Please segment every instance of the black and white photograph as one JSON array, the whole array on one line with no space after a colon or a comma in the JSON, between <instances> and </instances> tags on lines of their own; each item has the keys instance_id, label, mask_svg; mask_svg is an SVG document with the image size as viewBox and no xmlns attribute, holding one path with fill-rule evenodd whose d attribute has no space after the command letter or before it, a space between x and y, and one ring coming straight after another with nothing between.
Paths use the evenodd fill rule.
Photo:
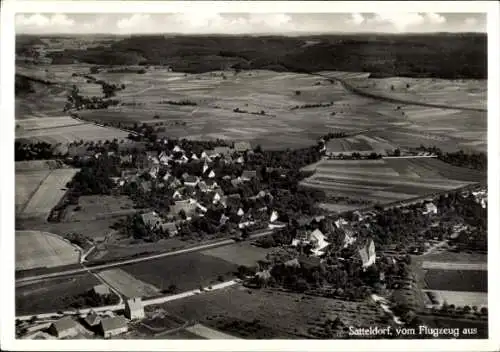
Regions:
<instances>
[{"instance_id":1,"label":"black and white photograph","mask_svg":"<svg viewBox=\"0 0 500 352\"><path fill-rule=\"evenodd\" d=\"M490 28L499 28L489 11L499 9L497 2L482 2L461 12L452 2L427 6L428 11L413 10L402 3L357 3L357 12L326 2L295 2L212 2L177 2L144 2L145 11L136 2L101 2L86 2L76 10L65 2L53 1L35 10L18 6L12 16L12 56L5 54L2 33L2 62L11 78L1 84L12 92L11 100L3 99L5 163L11 165L12 183L1 182L11 196L5 203L10 225L2 227L2 281L2 288L12 290L12 299L2 301L14 313L5 324L19 345L58 350L68 340L107 349L117 343L128 351L134 346L182 346L178 340L220 348L206 340L224 340L230 350L244 350L250 341L279 340L314 351L315 339L326 349L379 349L371 340L402 344L421 339L422 347L446 340L450 350L493 350L493 328L495 276L488 276L498 258L498 182L498 121L498 89L491 93L493 77L498 88L498 66L493 73Z\"/></svg>"}]
</instances>

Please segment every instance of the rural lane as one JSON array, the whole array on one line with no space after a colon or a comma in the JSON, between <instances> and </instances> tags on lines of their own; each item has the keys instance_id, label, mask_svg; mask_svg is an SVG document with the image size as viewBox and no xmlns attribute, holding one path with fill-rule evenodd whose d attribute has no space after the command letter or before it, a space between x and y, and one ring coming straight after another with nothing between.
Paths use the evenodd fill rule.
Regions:
<instances>
[{"instance_id":1,"label":"rural lane","mask_svg":"<svg viewBox=\"0 0 500 352\"><path fill-rule=\"evenodd\" d=\"M230 287L238 284L242 281L235 279L203 288L203 290L197 289L187 291L177 294L154 298L142 301L144 307L154 305L160 304L185 298L205 293ZM47 319L55 316L70 315L85 315L92 311L96 312L115 311L121 310L125 308L125 304L121 303L120 304L75 310L63 311L62 314L55 312L20 316L16 316L17 321L18 320L24 321L32 319L35 315L39 319Z\"/></svg>"},{"instance_id":2,"label":"rural lane","mask_svg":"<svg viewBox=\"0 0 500 352\"><path fill-rule=\"evenodd\" d=\"M237 242L235 239L227 239L217 242L169 252L152 255L149 256L119 261L111 263L93 266L88 266L83 268L75 269L52 273L20 278L16 280L16 284L20 283L40 280L81 273L88 271L88 270L95 271L127 265L161 258L199 251L211 248L233 244ZM253 239L271 234L273 230L269 230L249 236L249 239Z\"/></svg>"}]
</instances>

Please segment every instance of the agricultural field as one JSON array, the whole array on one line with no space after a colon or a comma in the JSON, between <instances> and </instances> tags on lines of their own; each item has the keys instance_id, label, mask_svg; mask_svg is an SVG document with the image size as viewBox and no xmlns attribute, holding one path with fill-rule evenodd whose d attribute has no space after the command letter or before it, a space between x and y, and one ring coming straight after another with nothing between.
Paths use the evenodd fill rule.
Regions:
<instances>
[{"instance_id":1,"label":"agricultural field","mask_svg":"<svg viewBox=\"0 0 500 352\"><path fill-rule=\"evenodd\" d=\"M137 279L154 286L161 290L168 289L170 285L175 285L179 291L184 291L198 288L201 285L207 286L218 281L218 277L221 276L226 280L232 277L236 271L238 265L211 256L198 253L189 253L180 255L167 257L139 263L123 266L123 270Z\"/></svg>"},{"instance_id":2,"label":"agricultural field","mask_svg":"<svg viewBox=\"0 0 500 352\"><path fill-rule=\"evenodd\" d=\"M53 207L57 205L66 192L66 185L74 176L78 171L78 169L63 168L65 169L60 169L37 171L29 171L16 173L16 216L21 218L30 217L34 217L46 219L50 213Z\"/></svg>"},{"instance_id":3,"label":"agricultural field","mask_svg":"<svg viewBox=\"0 0 500 352\"><path fill-rule=\"evenodd\" d=\"M448 304L453 304L457 307L463 307L467 305L471 307L475 306L480 308L488 306L488 293L486 292L455 291L447 290L424 290L424 292L431 292L436 295L438 300L441 304L445 302Z\"/></svg>"},{"instance_id":4,"label":"agricultural field","mask_svg":"<svg viewBox=\"0 0 500 352\"><path fill-rule=\"evenodd\" d=\"M68 242L56 235L51 233L36 231L16 231L15 235L16 263L16 270L26 270L35 268L60 266L78 263L80 255L79 250Z\"/></svg>"},{"instance_id":5,"label":"agricultural field","mask_svg":"<svg viewBox=\"0 0 500 352\"><path fill-rule=\"evenodd\" d=\"M62 125L58 127L35 129L16 132L16 138L23 141L28 141L33 143L40 142L45 142L51 144L59 144L57 143L68 144L75 141L85 140L83 141L101 141L117 139L122 140L127 138L129 133L115 128L98 126L91 123L80 123L76 123L71 125ZM66 116L61 118L66 120Z\"/></svg>"},{"instance_id":6,"label":"agricultural field","mask_svg":"<svg viewBox=\"0 0 500 352\"><path fill-rule=\"evenodd\" d=\"M201 252L202 254L212 256L226 261L238 265L242 265L251 267L256 265L258 260L264 260L268 252L270 252L270 249L266 249L254 246L248 243L239 243L231 245L213 248Z\"/></svg>"},{"instance_id":7,"label":"agricultural field","mask_svg":"<svg viewBox=\"0 0 500 352\"><path fill-rule=\"evenodd\" d=\"M425 281L428 289L433 290L459 291L480 292L487 292L487 283L488 279L487 271L481 270L459 270L425 269Z\"/></svg>"},{"instance_id":8,"label":"agricultural field","mask_svg":"<svg viewBox=\"0 0 500 352\"><path fill-rule=\"evenodd\" d=\"M32 283L16 285L16 315L23 315L52 312L62 310L69 310L66 300L72 296L84 293L100 283L93 275L86 273L69 277L43 280Z\"/></svg>"},{"instance_id":9,"label":"agricultural field","mask_svg":"<svg viewBox=\"0 0 500 352\"><path fill-rule=\"evenodd\" d=\"M337 316L348 326L368 327L368 326L382 323L382 315L376 307L367 302L351 302L264 289L260 290L251 290L241 287L234 287L163 304L165 310L189 320L196 320L203 324L234 336L245 338L293 338L312 338L315 331L320 330L327 319L335 320ZM240 322L240 324L230 324L234 322Z\"/></svg>"},{"instance_id":10,"label":"agricultural field","mask_svg":"<svg viewBox=\"0 0 500 352\"><path fill-rule=\"evenodd\" d=\"M486 113L469 111L435 109L418 106L404 106L359 96L345 90L341 84L316 76L286 72L282 73L264 70L245 71L235 75L231 72L216 71L198 74L187 74L168 71L159 67L149 67L144 74L101 72L93 76L111 83L125 84L127 88L118 92L116 97L122 105L104 110L78 111L82 119L106 122L120 122L123 126L146 123L167 127L166 136L194 139L217 139L246 140L269 149L277 149L305 147L315 143L319 137L330 131L356 132L362 130L377 130L338 147L384 150L407 146L417 146L426 141L444 150L449 149L458 144L469 150L484 150L486 145ZM88 72L89 66L75 65L74 71L71 65L51 65L45 74L77 85L81 90L96 94L87 82L76 82L80 77L71 77L72 72ZM358 82L370 82L369 73L327 72L325 73ZM75 129L80 139L105 139L110 137L107 133L96 131L92 134ZM440 89L447 84L444 79L436 89L442 96L456 96L454 82L448 84L449 89ZM24 118L31 116L28 108L38 101L30 102L31 97L24 97L19 102L26 102L19 112ZM182 106L167 104L166 102L187 100L197 105ZM120 131L115 131L115 138L122 138ZM62 141L60 136L52 136L53 140ZM32 109L43 113L46 109ZM58 105L61 112L64 101ZM449 129L451 125L455 127L451 134ZM66 98L63 90L60 97Z\"/></svg>"},{"instance_id":11,"label":"agricultural field","mask_svg":"<svg viewBox=\"0 0 500 352\"><path fill-rule=\"evenodd\" d=\"M417 78L397 77L383 78L379 79L363 77L350 77L338 77L344 79L350 84L356 87L378 95L412 101L461 107L487 108L487 80L453 80L429 78Z\"/></svg>"},{"instance_id":12,"label":"agricultural field","mask_svg":"<svg viewBox=\"0 0 500 352\"><path fill-rule=\"evenodd\" d=\"M455 167L433 158L396 158L392 158L373 160L324 160L314 165L315 173L301 182L303 186L323 189L327 194L331 193L336 196L343 196L355 200L361 200L373 202L388 203L417 197L442 191L449 190L465 186L470 183L483 181L486 175L478 171ZM328 208L328 202L323 205Z\"/></svg>"},{"instance_id":13,"label":"agricultural field","mask_svg":"<svg viewBox=\"0 0 500 352\"><path fill-rule=\"evenodd\" d=\"M89 221L120 217L130 214L135 213L133 201L126 196L114 196L100 195L98 196L81 196L78 200L78 205L71 205L66 208L64 214L62 221L66 222L77 221Z\"/></svg>"},{"instance_id":14,"label":"agricultural field","mask_svg":"<svg viewBox=\"0 0 500 352\"><path fill-rule=\"evenodd\" d=\"M139 297L146 297L158 295L160 292L160 290L154 286L150 284L145 283L137 279L123 270L119 269L110 269L98 273L99 277L105 281L109 285L115 289L119 292L124 296L128 298Z\"/></svg>"},{"instance_id":15,"label":"agricultural field","mask_svg":"<svg viewBox=\"0 0 500 352\"><path fill-rule=\"evenodd\" d=\"M425 261L421 264L423 269L431 269L454 270L466 270L487 271L487 263L468 263L446 262L439 262Z\"/></svg>"}]
</instances>

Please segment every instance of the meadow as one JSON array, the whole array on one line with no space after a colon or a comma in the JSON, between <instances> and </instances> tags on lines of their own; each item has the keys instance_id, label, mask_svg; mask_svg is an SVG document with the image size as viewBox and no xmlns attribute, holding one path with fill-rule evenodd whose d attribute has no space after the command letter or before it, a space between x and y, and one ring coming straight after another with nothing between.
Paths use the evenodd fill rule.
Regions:
<instances>
[{"instance_id":1,"label":"meadow","mask_svg":"<svg viewBox=\"0 0 500 352\"><path fill-rule=\"evenodd\" d=\"M57 235L45 232L35 231L16 231L15 235L16 263L16 270L26 270L35 268L60 266L78 263L80 255L80 251L75 247Z\"/></svg>"},{"instance_id":2,"label":"meadow","mask_svg":"<svg viewBox=\"0 0 500 352\"><path fill-rule=\"evenodd\" d=\"M238 243L232 245L219 247L206 250L201 252L202 254L212 256L233 263L237 265L242 265L252 267L256 265L258 260L263 260L266 258L266 254L271 250L254 246L248 243Z\"/></svg>"}]
</instances>

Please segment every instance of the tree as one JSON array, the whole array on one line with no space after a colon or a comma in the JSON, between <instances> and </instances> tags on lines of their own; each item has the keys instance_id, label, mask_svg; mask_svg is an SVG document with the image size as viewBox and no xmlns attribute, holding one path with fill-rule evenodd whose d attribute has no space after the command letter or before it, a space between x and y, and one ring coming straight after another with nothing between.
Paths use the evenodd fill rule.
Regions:
<instances>
[{"instance_id":1,"label":"tree","mask_svg":"<svg viewBox=\"0 0 500 352\"><path fill-rule=\"evenodd\" d=\"M488 314L488 308L486 307L481 307L480 312L482 312L480 313L484 315Z\"/></svg>"},{"instance_id":2,"label":"tree","mask_svg":"<svg viewBox=\"0 0 500 352\"><path fill-rule=\"evenodd\" d=\"M390 89L392 90L390 91L394 91L395 88L394 85L391 85Z\"/></svg>"},{"instance_id":3,"label":"tree","mask_svg":"<svg viewBox=\"0 0 500 352\"><path fill-rule=\"evenodd\" d=\"M170 284L167 289L168 292L171 293L175 293L177 290L177 286L174 284Z\"/></svg>"},{"instance_id":4,"label":"tree","mask_svg":"<svg viewBox=\"0 0 500 352\"><path fill-rule=\"evenodd\" d=\"M399 148L398 148L394 150L394 156L398 157L399 156L401 155L401 152Z\"/></svg>"},{"instance_id":5,"label":"tree","mask_svg":"<svg viewBox=\"0 0 500 352\"><path fill-rule=\"evenodd\" d=\"M300 90L296 90L295 93L296 97L297 96L301 95L301 91Z\"/></svg>"}]
</instances>

